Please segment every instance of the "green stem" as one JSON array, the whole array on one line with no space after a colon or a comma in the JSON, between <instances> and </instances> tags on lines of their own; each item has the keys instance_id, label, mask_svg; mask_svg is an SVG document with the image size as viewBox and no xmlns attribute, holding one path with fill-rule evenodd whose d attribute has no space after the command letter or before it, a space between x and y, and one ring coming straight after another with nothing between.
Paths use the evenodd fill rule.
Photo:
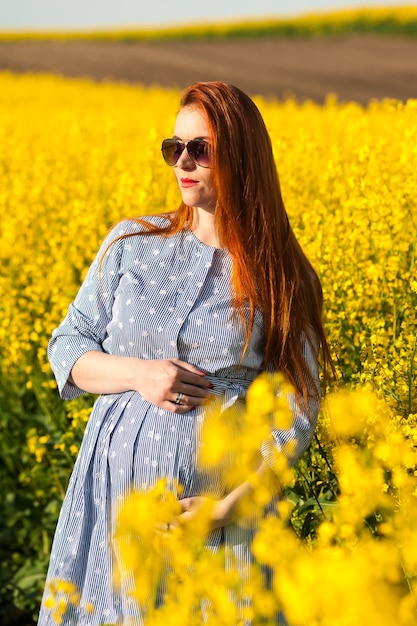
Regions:
<instances>
[{"instance_id":1,"label":"green stem","mask_svg":"<svg viewBox=\"0 0 417 626\"><path fill-rule=\"evenodd\" d=\"M321 455L324 460L328 470L331 476L335 476L334 472L327 457L327 455L316 433L314 437L319 449ZM328 481L328 485L330 490L336 499L338 494L337 494L333 488L330 481Z\"/></svg>"},{"instance_id":2,"label":"green stem","mask_svg":"<svg viewBox=\"0 0 417 626\"><path fill-rule=\"evenodd\" d=\"M404 578L406 582L409 592L409 593L413 600L415 608L417 609L417 599L413 586L411 582L412 578L407 573L402 559L400 554L399 561L400 565L404 575Z\"/></svg>"},{"instance_id":3,"label":"green stem","mask_svg":"<svg viewBox=\"0 0 417 626\"><path fill-rule=\"evenodd\" d=\"M412 352L411 357L410 366L408 376L408 414L412 413L412 390L414 386L413 384L414 374L414 363L416 355L417 347L417 334L414 339L414 343Z\"/></svg>"}]
</instances>

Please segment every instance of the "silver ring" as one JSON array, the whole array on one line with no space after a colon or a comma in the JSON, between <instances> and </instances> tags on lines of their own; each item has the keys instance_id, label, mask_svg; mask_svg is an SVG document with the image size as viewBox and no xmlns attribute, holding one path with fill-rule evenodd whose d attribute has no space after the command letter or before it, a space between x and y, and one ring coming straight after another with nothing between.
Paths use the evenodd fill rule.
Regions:
<instances>
[{"instance_id":1,"label":"silver ring","mask_svg":"<svg viewBox=\"0 0 417 626\"><path fill-rule=\"evenodd\" d=\"M182 399L184 394L180 392L179 394L178 392L176 399L175 398L175 403L176 405L180 405Z\"/></svg>"}]
</instances>

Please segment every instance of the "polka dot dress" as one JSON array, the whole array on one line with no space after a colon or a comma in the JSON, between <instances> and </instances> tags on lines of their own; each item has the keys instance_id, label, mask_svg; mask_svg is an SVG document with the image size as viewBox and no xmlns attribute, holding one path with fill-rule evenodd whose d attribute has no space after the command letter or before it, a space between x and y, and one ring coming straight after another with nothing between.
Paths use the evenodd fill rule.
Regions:
<instances>
[{"instance_id":1,"label":"polka dot dress","mask_svg":"<svg viewBox=\"0 0 417 626\"><path fill-rule=\"evenodd\" d=\"M115 227L106 238L63 322L54 332L49 347L49 355L61 395L66 400L84 393L68 379L73 365L84 352L93 350L115 355L145 359L179 358L205 370L224 409L235 404L241 405L248 386L260 371L262 360L262 316L257 313L248 349L239 368L244 338L243 328L232 314L230 289L231 261L227 251L203 245L189 229L168 237L146 234L134 235L145 228L130 219ZM147 490L162 476L173 486L182 485L182 498L210 490L221 498L221 487L196 469L199 440L205 409L201 408L179 415L150 404L138 392L131 392L100 396L93 407L59 518L52 549L47 581L57 578L74 583L80 592L80 606L70 608L64 617L63 626L97 626L105 624L143 623L140 611L129 595L113 589L114 550L112 544L116 515L121 503L132 488ZM298 457L311 441L317 415L315 407L307 417L294 403L294 424L290 430L272 432L274 444L281 448L289 439L297 439ZM243 563L250 561L250 544L253 531L232 524L211 534L208 543L213 550L224 542ZM43 603L38 626L52 626L54 619ZM310 353L305 352L312 371L317 376L317 365ZM145 218L163 226L165 218L158 216Z\"/></svg>"}]
</instances>

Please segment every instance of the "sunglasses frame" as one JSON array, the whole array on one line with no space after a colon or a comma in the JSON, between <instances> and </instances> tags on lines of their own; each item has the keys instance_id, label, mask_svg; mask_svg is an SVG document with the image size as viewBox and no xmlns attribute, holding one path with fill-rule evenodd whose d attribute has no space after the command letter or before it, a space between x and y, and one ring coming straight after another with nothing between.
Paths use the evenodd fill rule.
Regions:
<instances>
[{"instance_id":1,"label":"sunglasses frame","mask_svg":"<svg viewBox=\"0 0 417 626\"><path fill-rule=\"evenodd\" d=\"M176 165L184 150L187 150L188 155L194 164L204 168L209 168L211 164L205 165L198 162L198 160L194 154L193 145L195 145L196 151L202 143L207 147L207 151L203 153L210 162L210 143L204 139L200 139L196 138L184 143L174 138L163 139L161 150L165 163L171 167ZM169 147L175 147L173 154L174 155L179 149L180 151L176 160L172 163L167 160L165 153L165 149ZM191 153L189 148L189 147L191 148Z\"/></svg>"}]
</instances>

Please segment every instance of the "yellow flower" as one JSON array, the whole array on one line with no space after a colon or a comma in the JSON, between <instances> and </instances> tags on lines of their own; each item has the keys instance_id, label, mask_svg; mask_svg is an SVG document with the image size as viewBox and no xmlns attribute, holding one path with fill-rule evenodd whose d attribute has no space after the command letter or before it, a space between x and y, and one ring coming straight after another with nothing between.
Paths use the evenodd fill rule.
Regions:
<instances>
[{"instance_id":1,"label":"yellow flower","mask_svg":"<svg viewBox=\"0 0 417 626\"><path fill-rule=\"evenodd\" d=\"M274 515L261 521L253 546L255 561L250 573L242 570L226 549L214 555L204 548L210 508L203 510L192 528L178 526L168 533L161 530L178 512L177 485L159 483L146 494L135 494L121 507L116 544L122 567L115 575L115 584L128 585L130 572L134 573L133 597L148 607L147 626L201 626L201 614L195 608L207 602L207 624L234 626L242 619L273 621L273 612L282 606L292 626L411 626L415 623L417 462L417 307L416 240L417 102L374 101L365 107L328 98L323 105L289 99L278 103L256 98L269 130L291 224L323 285L325 326L339 379L347 389L335 394L328 388L318 431L324 454L315 444L301 462L297 483L285 459L294 452L295 440L271 454L280 483L287 488L295 508L283 500ZM51 332L63 317L107 229L122 217L173 210L178 204L178 190L154 146L171 133L180 94L176 91L41 76L0 74L0 169L3 177L0 192L0 264L7 270L0 275L0 365L4 389L35 408L49 426L42 432L27 428L25 440L34 465L19 474L19 485L35 485L35 495L41 497L37 481L42 471L47 478L64 475L62 448L76 455L91 405L84 397L65 404L67 422L54 415L57 398L46 349ZM286 402L291 391L282 376L261 375L248 390L246 414L216 413L204 425L200 464L220 477L225 491L248 479L254 491L240 512L248 518L267 503L271 493L254 474L261 446L273 445L271 429L288 429L293 418ZM55 581L45 602L57 624L62 623L69 603L78 604L78 592L70 583ZM153 610L159 576L168 576L168 595L162 608ZM264 589L259 563L271 566L275 574L272 589ZM389 10L390 19L407 20L408 10ZM308 533L306 544L297 538L290 524L302 535ZM242 615L236 616L236 597L244 607ZM249 530L242 521L238 532Z\"/></svg>"}]
</instances>

